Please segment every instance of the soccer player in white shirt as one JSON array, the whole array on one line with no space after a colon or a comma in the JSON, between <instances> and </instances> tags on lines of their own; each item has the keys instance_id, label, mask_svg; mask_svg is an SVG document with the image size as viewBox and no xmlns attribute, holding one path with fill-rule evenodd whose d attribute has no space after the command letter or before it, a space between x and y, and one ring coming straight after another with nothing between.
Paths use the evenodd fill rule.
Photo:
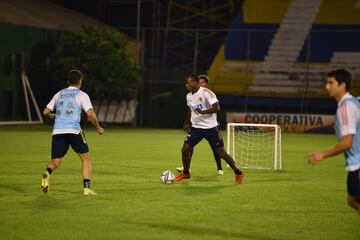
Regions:
<instances>
[{"instance_id":1,"label":"soccer player in white shirt","mask_svg":"<svg viewBox=\"0 0 360 240\"><path fill-rule=\"evenodd\" d=\"M97 195L90 187L91 173L91 165L88 152L89 150L85 137L80 126L80 119L81 113L84 109L89 120L94 126L100 135L104 134L104 129L99 124L91 103L89 96L84 92L80 90L83 79L83 74L77 70L71 70L68 74L67 79L69 87L62 90L55 94L44 110L43 113L44 116L52 116L51 111L56 110L55 121L52 136L52 143L51 160L48 164L41 181L42 192L47 193L49 189L49 181L50 175L55 169L59 167L62 159L67 152L70 145L74 151L77 152L82 162L82 168L84 191L83 190L84 195Z\"/></svg>"},{"instance_id":2,"label":"soccer player in white shirt","mask_svg":"<svg viewBox=\"0 0 360 240\"><path fill-rule=\"evenodd\" d=\"M219 175L223 175L224 174L221 163L221 158L217 155L216 150L215 148L212 148L214 159L216 163L217 167L217 172ZM198 77L199 81L199 85L202 87L209 88L207 87L209 80L209 78L205 75L199 75ZM181 172L183 171L183 167L178 167L175 169L179 172ZM187 129L185 129L186 134L189 130L189 126L190 127L189 125ZM192 157L193 153L191 150L190 157Z\"/></svg>"},{"instance_id":3,"label":"soccer player in white shirt","mask_svg":"<svg viewBox=\"0 0 360 240\"><path fill-rule=\"evenodd\" d=\"M347 201L349 206L353 208L360 214L360 104L358 100L349 94L349 90L351 85L351 75L346 69L338 69L332 71L327 74L327 78L326 89L331 97L333 97L338 103L336 115L336 132L339 142L331 148L324 151L315 152L308 154L309 163L313 165L322 159L342 153L344 153L346 161L346 165L345 170L348 171L347 182L347 188L348 194Z\"/></svg>"},{"instance_id":4,"label":"soccer player in white shirt","mask_svg":"<svg viewBox=\"0 0 360 240\"><path fill-rule=\"evenodd\" d=\"M192 176L189 171L191 159L191 150L204 138L208 141L212 148L215 149L218 156L226 161L233 170L235 174L235 184L241 184L244 177L244 175L237 167L232 157L228 154L226 152L224 148L224 143L219 130L216 115L220 110L219 102L215 94L210 90L199 85L199 80L197 76L191 73L186 79L185 86L189 93L186 95L187 103L189 108L187 116L184 123L184 130L188 130L191 122L191 126L183 145L182 152L183 172L176 176L176 181L180 181L184 179L188 179Z\"/></svg>"}]
</instances>

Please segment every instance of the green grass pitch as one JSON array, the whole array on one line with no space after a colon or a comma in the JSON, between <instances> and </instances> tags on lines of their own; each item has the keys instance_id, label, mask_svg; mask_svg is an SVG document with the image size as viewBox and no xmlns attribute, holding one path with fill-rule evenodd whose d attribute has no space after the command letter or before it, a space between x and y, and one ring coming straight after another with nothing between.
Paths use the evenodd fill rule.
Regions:
<instances>
[{"instance_id":1,"label":"green grass pitch","mask_svg":"<svg viewBox=\"0 0 360 240\"><path fill-rule=\"evenodd\" d=\"M180 130L134 129L108 128L104 136L98 136L94 129L86 129L93 169L92 188L98 192L98 196L82 196L81 162L71 149L63 161L62 166L51 175L49 194L43 194L40 189L41 175L50 157L51 131L49 126L24 126L20 127L0 127L0 239L7 239L184 239L188 240L195 239L263 239L267 240L310 239L360 239L360 219L356 212L346 205L346 175L343 156L339 156L328 159L313 167L307 165L306 155L309 151L322 149L332 146L337 140L331 135L299 134L282 134L283 170L278 172L259 170L245 170L245 182L241 185L235 185L233 173L223 165L226 174L218 177L211 151L206 141L201 142L195 149L192 164L192 179L170 185L161 184L159 178L162 171L169 169L175 173L175 167L180 166L180 151L185 134Z\"/></svg>"}]
</instances>

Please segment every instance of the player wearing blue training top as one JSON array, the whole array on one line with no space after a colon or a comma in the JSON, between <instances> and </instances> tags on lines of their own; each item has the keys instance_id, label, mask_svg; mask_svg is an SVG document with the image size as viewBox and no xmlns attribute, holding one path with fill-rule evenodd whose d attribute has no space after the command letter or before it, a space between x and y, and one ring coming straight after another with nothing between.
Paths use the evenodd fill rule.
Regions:
<instances>
[{"instance_id":1,"label":"player wearing blue training top","mask_svg":"<svg viewBox=\"0 0 360 240\"><path fill-rule=\"evenodd\" d=\"M348 196L347 200L350 207L354 208L360 215L360 104L358 100L349 94L349 90L351 85L351 75L346 69L338 69L332 71L327 74L327 78L326 89L331 97L333 97L338 103L336 115L336 131L339 142L333 147L325 151L313 152L308 155L309 163L313 165L323 159L344 152L346 163L345 171L348 171L347 182L347 186Z\"/></svg>"},{"instance_id":2,"label":"player wearing blue training top","mask_svg":"<svg viewBox=\"0 0 360 240\"><path fill-rule=\"evenodd\" d=\"M77 152L82 162L82 168L84 191L83 190L84 195L97 195L90 187L91 171L91 165L88 153L89 149L80 125L81 112L84 110L89 120L94 126L100 135L104 134L104 129L99 124L91 103L89 96L84 92L80 90L83 79L83 74L77 70L72 70L68 73L67 80L70 87L63 89L54 95L52 99L43 111L43 115L51 117L52 116L51 111L55 110L56 111L52 137L52 149L51 151L52 159L48 164L46 170L43 174L41 185L42 191L46 193L49 189L49 181L50 175L56 168L60 166L61 161L67 152L70 145L74 151Z\"/></svg>"}]
</instances>

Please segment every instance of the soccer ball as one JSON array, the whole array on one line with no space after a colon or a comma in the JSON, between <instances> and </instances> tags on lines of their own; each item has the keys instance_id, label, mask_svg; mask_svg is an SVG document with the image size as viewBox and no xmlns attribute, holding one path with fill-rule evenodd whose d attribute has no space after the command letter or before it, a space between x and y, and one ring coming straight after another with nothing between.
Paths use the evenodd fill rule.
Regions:
<instances>
[{"instance_id":1,"label":"soccer ball","mask_svg":"<svg viewBox=\"0 0 360 240\"><path fill-rule=\"evenodd\" d=\"M165 184L170 184L174 182L175 180L175 175L169 170L167 170L163 172L160 177L161 182Z\"/></svg>"}]
</instances>

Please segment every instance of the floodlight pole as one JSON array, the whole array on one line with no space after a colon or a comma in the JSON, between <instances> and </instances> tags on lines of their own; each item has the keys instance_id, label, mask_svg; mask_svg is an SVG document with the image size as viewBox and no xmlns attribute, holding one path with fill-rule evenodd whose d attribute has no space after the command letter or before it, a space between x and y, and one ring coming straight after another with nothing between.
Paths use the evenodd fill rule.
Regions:
<instances>
[{"instance_id":1,"label":"floodlight pole","mask_svg":"<svg viewBox=\"0 0 360 240\"><path fill-rule=\"evenodd\" d=\"M141 0L138 0L137 3L137 23L136 40L136 66L138 70L140 67L140 28L141 22L140 24L141 18Z\"/></svg>"},{"instance_id":2,"label":"floodlight pole","mask_svg":"<svg viewBox=\"0 0 360 240\"><path fill-rule=\"evenodd\" d=\"M199 50L198 52L199 38L199 30L196 31L195 40L194 52L193 63L193 73L196 74L197 74L197 68L198 56Z\"/></svg>"}]
</instances>

